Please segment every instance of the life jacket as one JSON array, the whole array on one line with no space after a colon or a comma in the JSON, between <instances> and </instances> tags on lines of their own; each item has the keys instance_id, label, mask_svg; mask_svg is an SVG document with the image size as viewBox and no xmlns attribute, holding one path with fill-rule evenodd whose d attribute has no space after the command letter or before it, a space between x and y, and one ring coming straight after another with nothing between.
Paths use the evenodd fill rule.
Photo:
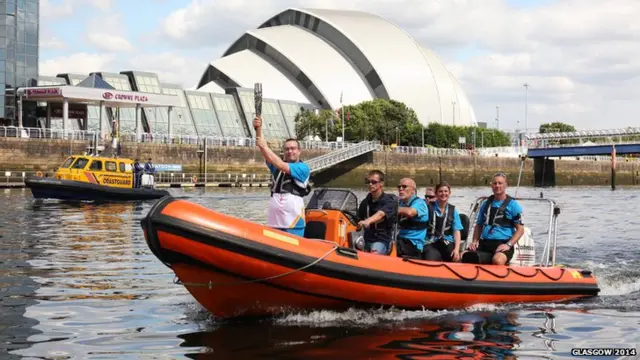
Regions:
<instances>
[{"instance_id":1,"label":"life jacket","mask_svg":"<svg viewBox=\"0 0 640 360\"><path fill-rule=\"evenodd\" d=\"M452 236L453 234L452 225L454 220L455 206L450 204L447 202L445 209L444 215L440 217L436 216L436 203L430 204L428 206L429 215L428 238L434 240L434 241L442 239L447 235Z\"/></svg>"},{"instance_id":2,"label":"life jacket","mask_svg":"<svg viewBox=\"0 0 640 360\"><path fill-rule=\"evenodd\" d=\"M383 192L380 197L378 201L384 197L389 197L391 201L394 205L393 215L390 217L385 217L384 220L370 226L368 230L375 230L386 231L393 228L393 224L397 222L398 204L398 199L396 195L388 193ZM365 208L365 216L362 220L366 218L371 217L374 213L378 211L373 212L370 207L369 204L373 202L370 192L363 201Z\"/></svg>"},{"instance_id":3,"label":"life jacket","mask_svg":"<svg viewBox=\"0 0 640 360\"><path fill-rule=\"evenodd\" d=\"M285 193L289 193L300 197L304 197L310 193L312 189L310 183L305 187L299 186L296 182L291 176L291 175L279 170L274 174L276 175L272 174L272 179L271 196L275 193L281 194Z\"/></svg>"},{"instance_id":4,"label":"life jacket","mask_svg":"<svg viewBox=\"0 0 640 360\"><path fill-rule=\"evenodd\" d=\"M402 218L398 221L398 229L413 230L420 230L427 229L428 225L428 221L420 221L416 220L416 217L408 218ZM410 207L415 201L419 199L416 195L405 207Z\"/></svg>"},{"instance_id":5,"label":"life jacket","mask_svg":"<svg viewBox=\"0 0 640 360\"><path fill-rule=\"evenodd\" d=\"M491 226L489 232L496 226L508 228L509 227L514 227L514 222L506 217L506 209L509 204L512 200L511 196L507 195L500 207L491 207L494 200L494 194L488 197L486 202L487 206L485 215L485 219L484 226Z\"/></svg>"}]
</instances>

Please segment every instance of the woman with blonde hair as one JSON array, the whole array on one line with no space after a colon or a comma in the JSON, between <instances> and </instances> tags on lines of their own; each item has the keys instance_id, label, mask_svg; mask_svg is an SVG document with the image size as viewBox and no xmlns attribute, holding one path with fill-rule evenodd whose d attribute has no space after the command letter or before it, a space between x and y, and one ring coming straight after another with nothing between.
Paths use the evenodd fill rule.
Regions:
<instances>
[{"instance_id":1,"label":"woman with blonde hair","mask_svg":"<svg viewBox=\"0 0 640 360\"><path fill-rule=\"evenodd\" d=\"M425 260L434 261L458 262L460 258L461 234L463 227L458 210L448 202L451 192L451 188L448 183L444 182L437 185L435 189L436 197L436 201L429 205L429 221L428 230L424 255Z\"/></svg>"}]
</instances>

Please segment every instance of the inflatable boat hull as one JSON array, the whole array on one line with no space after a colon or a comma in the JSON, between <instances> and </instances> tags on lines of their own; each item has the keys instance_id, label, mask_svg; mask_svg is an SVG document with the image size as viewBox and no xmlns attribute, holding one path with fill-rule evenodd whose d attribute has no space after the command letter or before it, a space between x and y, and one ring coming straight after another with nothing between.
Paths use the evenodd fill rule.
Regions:
<instances>
[{"instance_id":1,"label":"inflatable boat hull","mask_svg":"<svg viewBox=\"0 0 640 360\"><path fill-rule=\"evenodd\" d=\"M187 201L167 197L157 202L141 222L147 243L155 255L175 272L179 280L202 305L217 317L256 316L271 315L290 310L343 309L356 306L373 307L387 306L408 309L459 309L482 303L498 304L503 303L555 302L594 296L599 292L595 277L587 270L561 268L519 267L431 262L376 255L338 246L334 243L299 237L244 220L225 215Z\"/></svg>"},{"instance_id":2,"label":"inflatable boat hull","mask_svg":"<svg viewBox=\"0 0 640 360\"><path fill-rule=\"evenodd\" d=\"M159 199L170 194L166 190L162 190L143 188L121 188L76 181L58 179L52 178L30 177L25 180L25 185L29 188L36 199L56 199L68 201L121 201L148 200Z\"/></svg>"}]
</instances>

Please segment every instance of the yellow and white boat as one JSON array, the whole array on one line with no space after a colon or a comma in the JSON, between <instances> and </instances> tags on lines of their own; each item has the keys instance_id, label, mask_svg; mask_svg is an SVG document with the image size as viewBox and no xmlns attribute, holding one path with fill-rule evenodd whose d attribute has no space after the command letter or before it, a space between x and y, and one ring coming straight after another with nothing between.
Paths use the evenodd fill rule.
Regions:
<instances>
[{"instance_id":1,"label":"yellow and white boat","mask_svg":"<svg viewBox=\"0 0 640 360\"><path fill-rule=\"evenodd\" d=\"M127 158L94 156L88 155L74 155L68 157L56 172L54 177L46 177L34 176L26 179L25 184L31 190L34 197L38 199L56 199L72 201L124 201L157 199L170 194L165 190L158 190L151 186L134 187L133 161ZM144 179L151 177L150 183L153 184L153 175L147 174Z\"/></svg>"}]
</instances>

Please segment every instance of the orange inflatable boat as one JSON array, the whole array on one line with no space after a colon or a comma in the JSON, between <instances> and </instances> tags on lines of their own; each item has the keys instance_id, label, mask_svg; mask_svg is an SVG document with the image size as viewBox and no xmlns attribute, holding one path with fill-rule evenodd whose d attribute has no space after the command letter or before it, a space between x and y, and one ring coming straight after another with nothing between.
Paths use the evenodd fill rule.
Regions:
<instances>
[{"instance_id":1,"label":"orange inflatable boat","mask_svg":"<svg viewBox=\"0 0 640 360\"><path fill-rule=\"evenodd\" d=\"M295 310L330 309L339 310L354 307L393 307L407 309L459 309L481 303L508 303L553 302L596 296L600 290L591 271L555 266L555 235L546 243L542 264L498 266L424 261L397 257L394 249L389 256L376 255L355 250L358 200L351 191L339 189L316 189L307 205L305 237L299 237L252 222L223 214L194 203L168 196L158 201L141 222L148 246L160 260L174 271L177 283L184 285L197 301L217 317L264 316ZM552 216L557 218L558 209L552 205Z\"/></svg>"}]
</instances>

